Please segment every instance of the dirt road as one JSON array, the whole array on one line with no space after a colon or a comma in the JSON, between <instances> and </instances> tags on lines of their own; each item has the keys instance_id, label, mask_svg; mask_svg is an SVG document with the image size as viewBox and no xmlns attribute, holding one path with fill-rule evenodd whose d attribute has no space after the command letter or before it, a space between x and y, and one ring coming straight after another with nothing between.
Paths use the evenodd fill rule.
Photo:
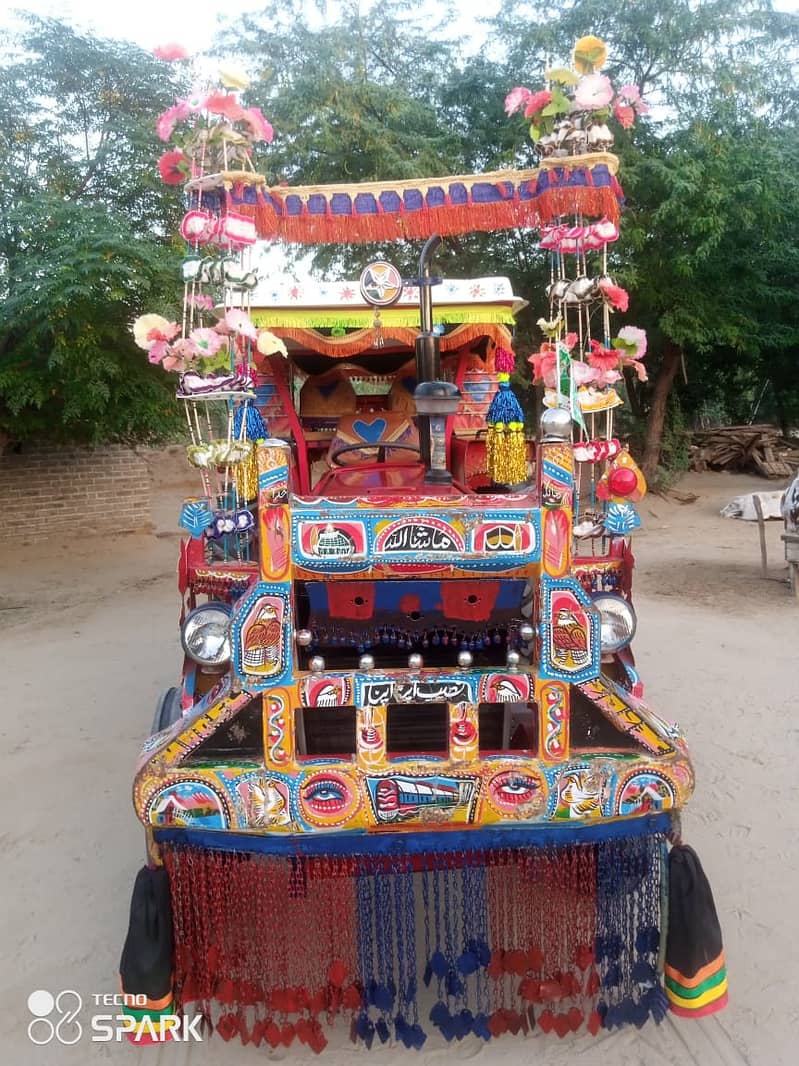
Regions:
<instances>
[{"instance_id":1,"label":"dirt road","mask_svg":"<svg viewBox=\"0 0 799 1066\"><path fill-rule=\"evenodd\" d=\"M174 571L177 542L172 536L136 536L69 547L5 548L0 589L0 639L9 690L0 729L4 755L3 883L0 1042L4 1061L15 1065L131 1062L141 1057L164 1066L219 1064L250 1066L266 1053L223 1041L140 1050L123 1043L93 1043L86 1031L75 1045L34 1046L28 1038L28 995L35 989L79 991L85 1030L92 1012L113 1013L114 1008L93 1005L92 996L114 992L133 878L142 861L142 834L129 803L132 766L161 688L175 682L178 665ZM636 539L639 630L635 649L650 701L683 724L693 748L697 791L684 819L684 835L697 849L711 878L724 931L730 978L730 1006L725 1013L697 1023L668 1019L662 1026L564 1041L533 1035L524 1043L509 1037L483 1047L474 1037L451 1048L431 1039L416 1060L422 1064L475 1056L488 1066L537 1058L551 1066L633 1066L695 1063L701 1066L787 1066L796 1062L799 968L799 805L795 800L799 741L799 611L783 580L778 522L768 526L772 581L760 579L756 526L718 517L719 506L742 491L775 487L755 479L709 474L688 478L678 487L701 495L689 506L649 496L640 507L646 528ZM322 1060L334 1066L357 1054L343 1034ZM388 1064L408 1056L403 1050L385 1048L371 1052L373 1061ZM271 1054L292 1062L307 1061L304 1047ZM168 532L171 509L155 506L156 521Z\"/></svg>"}]
</instances>

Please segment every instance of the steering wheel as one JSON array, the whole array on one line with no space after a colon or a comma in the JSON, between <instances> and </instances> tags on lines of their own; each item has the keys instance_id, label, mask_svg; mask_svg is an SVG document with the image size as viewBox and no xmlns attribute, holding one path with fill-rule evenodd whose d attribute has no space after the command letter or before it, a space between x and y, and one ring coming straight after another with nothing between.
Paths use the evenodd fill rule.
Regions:
<instances>
[{"instance_id":1,"label":"steering wheel","mask_svg":"<svg viewBox=\"0 0 799 1066\"><path fill-rule=\"evenodd\" d=\"M345 445L335 452L331 459L333 465L339 467L343 466L339 457L346 453L367 450L377 450L376 463L386 463L386 451L396 449L414 452L421 459L420 449L418 445L403 443L386 442L372 443L365 442Z\"/></svg>"}]
</instances>

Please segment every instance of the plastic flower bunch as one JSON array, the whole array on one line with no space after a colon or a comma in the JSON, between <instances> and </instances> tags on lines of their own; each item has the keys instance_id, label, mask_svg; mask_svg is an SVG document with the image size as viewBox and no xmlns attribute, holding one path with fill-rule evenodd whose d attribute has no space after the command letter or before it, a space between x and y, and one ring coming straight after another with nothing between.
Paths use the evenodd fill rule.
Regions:
<instances>
[{"instance_id":1,"label":"plastic flower bunch","mask_svg":"<svg viewBox=\"0 0 799 1066\"><path fill-rule=\"evenodd\" d=\"M251 169L252 145L259 142L271 143L273 136L272 126L257 107L243 107L238 95L249 86L249 79L243 70L231 64L219 68L217 85L209 90L196 88L186 97L179 100L159 116L156 125L157 134L163 142L172 142L173 146L160 157L158 167L162 180L169 184L178 184L204 173L226 170ZM180 45L167 45L154 51L157 56L166 60L185 59L187 55Z\"/></svg>"},{"instance_id":2,"label":"plastic flower bunch","mask_svg":"<svg viewBox=\"0 0 799 1066\"><path fill-rule=\"evenodd\" d=\"M146 352L151 363L160 365L167 370L182 373L191 368L205 372L229 369L231 362L246 362L248 344L259 340L258 332L246 311L235 308L227 311L224 316L211 326L197 326L185 337L179 337L180 329L178 324L156 314L145 314L136 319L132 327L135 343ZM284 353L286 348L278 341Z\"/></svg>"},{"instance_id":3,"label":"plastic flower bunch","mask_svg":"<svg viewBox=\"0 0 799 1066\"><path fill-rule=\"evenodd\" d=\"M623 367L630 367L641 382L647 380L646 369L641 361L646 354L647 340L645 331L635 326L624 326L607 347L595 340L589 341L584 362L573 358L572 353L578 340L577 333L568 333L558 338L560 320L549 322L539 318L538 325L548 338L527 361L532 365L534 383L543 385L548 388L556 388L559 368L561 376L561 391L568 392L568 375L572 376L577 386L592 385L600 387L613 384L621 379Z\"/></svg>"},{"instance_id":4,"label":"plastic flower bunch","mask_svg":"<svg viewBox=\"0 0 799 1066\"><path fill-rule=\"evenodd\" d=\"M606 123L613 115L625 130L632 126L637 115L645 114L649 109L636 86L625 86L616 93L609 78L599 72L607 60L607 45L597 37L590 35L581 38L574 47L572 69L564 67L549 69L544 73L549 88L535 92L523 86L514 87L505 98L505 109L508 117L521 112L529 124L529 135L542 155L568 156L591 151L605 151L613 145L613 136Z\"/></svg>"}]
</instances>

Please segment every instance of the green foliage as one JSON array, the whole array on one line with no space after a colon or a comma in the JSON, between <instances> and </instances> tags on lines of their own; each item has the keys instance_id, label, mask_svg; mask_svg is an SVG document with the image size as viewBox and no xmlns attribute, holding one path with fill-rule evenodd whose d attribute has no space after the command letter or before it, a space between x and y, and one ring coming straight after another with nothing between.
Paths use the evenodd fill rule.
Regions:
<instances>
[{"instance_id":1,"label":"green foliage","mask_svg":"<svg viewBox=\"0 0 799 1066\"><path fill-rule=\"evenodd\" d=\"M16 257L17 272L3 307L2 360L0 367L0 430L16 441L34 437L63 441L154 440L172 434L178 427L174 390L167 386L167 375L150 367L130 336L130 324L141 306L157 309L174 284L174 261L169 253L132 232L126 220L96 208L40 198L35 204L20 205L10 213L9 223L28 230L25 251Z\"/></svg>"},{"instance_id":2,"label":"green foliage","mask_svg":"<svg viewBox=\"0 0 799 1066\"><path fill-rule=\"evenodd\" d=\"M173 231L181 215L180 198L160 184L155 164L160 148L153 126L158 113L172 102L177 88L164 65L132 46L80 35L58 20L29 18L28 31L8 44L0 77L0 416L0 434L17 441L38 437L62 441L152 440L172 434L176 424L174 393L166 375L148 365L144 354L134 347L129 328L135 315L178 296L178 261L164 235Z\"/></svg>"}]
</instances>

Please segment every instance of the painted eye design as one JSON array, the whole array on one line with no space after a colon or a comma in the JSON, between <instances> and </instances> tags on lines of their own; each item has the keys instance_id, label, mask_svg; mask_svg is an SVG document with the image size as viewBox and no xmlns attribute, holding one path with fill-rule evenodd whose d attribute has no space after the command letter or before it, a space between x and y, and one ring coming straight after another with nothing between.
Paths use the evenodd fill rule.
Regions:
<instances>
[{"instance_id":1,"label":"painted eye design","mask_svg":"<svg viewBox=\"0 0 799 1066\"><path fill-rule=\"evenodd\" d=\"M495 807L502 813L513 813L523 805L528 805L537 800L543 801L543 795L540 781L531 775L514 770L509 770L501 773L492 779L489 785L489 795Z\"/></svg>"},{"instance_id":2,"label":"painted eye design","mask_svg":"<svg viewBox=\"0 0 799 1066\"><path fill-rule=\"evenodd\" d=\"M319 780L304 789L304 799L318 808L329 807L335 808L346 800L347 796L346 792L337 781Z\"/></svg>"},{"instance_id":3,"label":"painted eye design","mask_svg":"<svg viewBox=\"0 0 799 1066\"><path fill-rule=\"evenodd\" d=\"M342 824L354 814L359 805L359 795L352 782L344 776L337 773L326 772L313 775L300 788L300 804L304 814L314 825L327 826Z\"/></svg>"}]
</instances>

